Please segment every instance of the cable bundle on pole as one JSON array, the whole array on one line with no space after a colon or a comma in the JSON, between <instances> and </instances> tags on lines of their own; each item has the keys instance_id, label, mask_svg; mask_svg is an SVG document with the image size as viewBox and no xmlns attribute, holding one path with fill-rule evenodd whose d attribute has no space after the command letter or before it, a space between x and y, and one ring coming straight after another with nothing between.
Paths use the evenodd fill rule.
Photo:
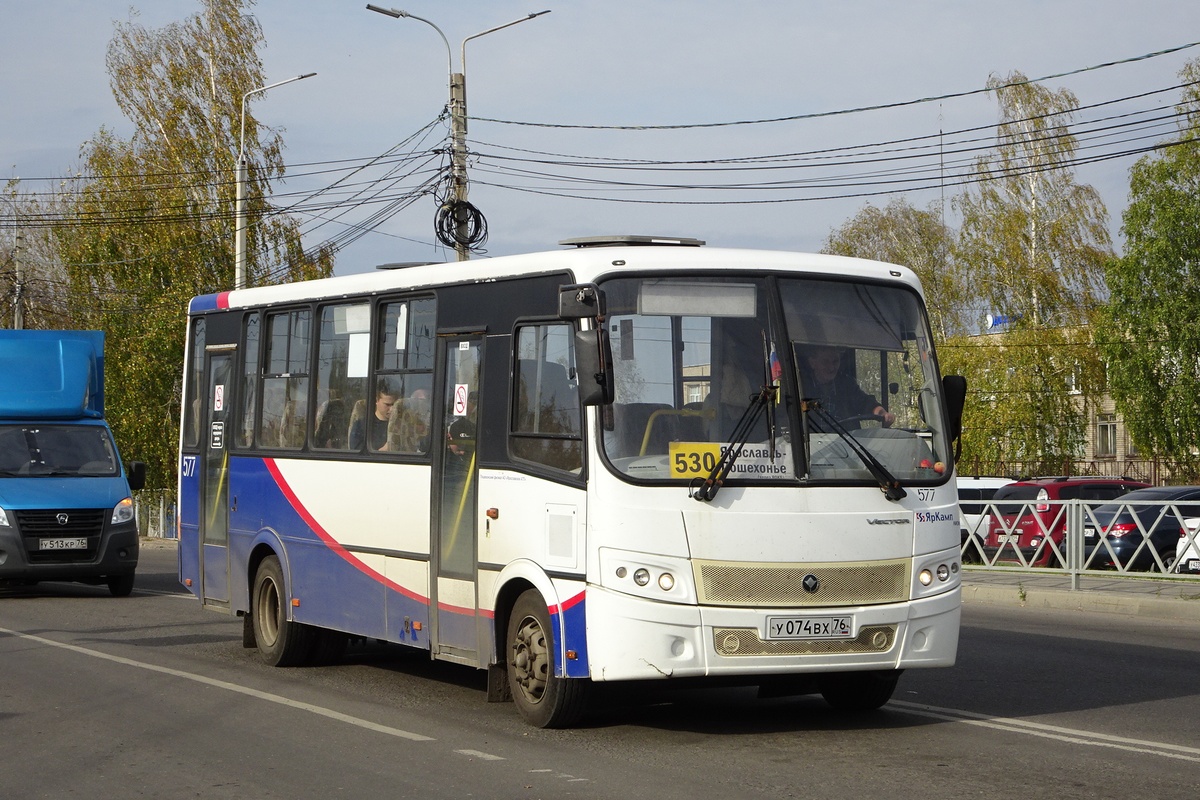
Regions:
<instances>
[{"instance_id":1,"label":"cable bundle on pole","mask_svg":"<svg viewBox=\"0 0 1200 800\"><path fill-rule=\"evenodd\" d=\"M485 253L482 247L488 239L487 221L481 212L467 200L449 199L440 206L435 216L435 232L439 242L448 247L463 246L475 253Z\"/></svg>"}]
</instances>

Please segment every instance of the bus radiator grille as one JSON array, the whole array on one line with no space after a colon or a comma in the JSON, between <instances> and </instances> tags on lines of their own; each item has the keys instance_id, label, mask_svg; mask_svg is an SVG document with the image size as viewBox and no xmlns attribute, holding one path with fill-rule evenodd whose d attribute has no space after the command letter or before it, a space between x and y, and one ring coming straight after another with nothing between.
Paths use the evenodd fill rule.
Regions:
<instances>
[{"instance_id":1,"label":"bus radiator grille","mask_svg":"<svg viewBox=\"0 0 1200 800\"><path fill-rule=\"evenodd\" d=\"M875 625L863 627L855 639L791 640L761 640L758 630L747 628L714 628L713 633L714 647L718 655L730 657L737 656L805 655L816 654L884 653L891 649L896 640L897 625Z\"/></svg>"},{"instance_id":2,"label":"bus radiator grille","mask_svg":"<svg viewBox=\"0 0 1200 800\"><path fill-rule=\"evenodd\" d=\"M899 559L887 561L846 563L772 564L694 561L694 570L702 604L724 606L771 606L792 608L886 604L907 601L910 594L911 559Z\"/></svg>"}]
</instances>

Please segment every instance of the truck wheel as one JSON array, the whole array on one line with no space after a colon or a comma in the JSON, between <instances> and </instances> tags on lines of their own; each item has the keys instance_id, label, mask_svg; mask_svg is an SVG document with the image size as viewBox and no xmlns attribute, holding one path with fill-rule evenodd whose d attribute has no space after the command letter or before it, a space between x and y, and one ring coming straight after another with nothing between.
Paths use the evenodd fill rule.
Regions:
<instances>
[{"instance_id":1,"label":"truck wheel","mask_svg":"<svg viewBox=\"0 0 1200 800\"><path fill-rule=\"evenodd\" d=\"M563 678L555 676L555 645L549 613L544 601L536 590L528 590L519 597L510 615L507 633L507 667L509 687L515 704L526 721L539 728L554 728L569 727L578 721L584 711L589 684L588 680Z\"/></svg>"},{"instance_id":2,"label":"truck wheel","mask_svg":"<svg viewBox=\"0 0 1200 800\"><path fill-rule=\"evenodd\" d=\"M896 687L901 671L897 670L836 673L823 675L819 680L819 690L826 702L835 709L847 711L868 711L878 709L889 701Z\"/></svg>"},{"instance_id":3,"label":"truck wheel","mask_svg":"<svg viewBox=\"0 0 1200 800\"><path fill-rule=\"evenodd\" d=\"M115 597L127 597L133 592L135 576L132 572L125 575L109 576L107 579L107 585L112 596Z\"/></svg>"},{"instance_id":4,"label":"truck wheel","mask_svg":"<svg viewBox=\"0 0 1200 800\"><path fill-rule=\"evenodd\" d=\"M296 666L306 662L312 651L312 629L287 619L286 591L281 567L278 557L272 555L262 559L255 576L251 603L254 639L261 658L268 665L281 667Z\"/></svg>"}]
</instances>

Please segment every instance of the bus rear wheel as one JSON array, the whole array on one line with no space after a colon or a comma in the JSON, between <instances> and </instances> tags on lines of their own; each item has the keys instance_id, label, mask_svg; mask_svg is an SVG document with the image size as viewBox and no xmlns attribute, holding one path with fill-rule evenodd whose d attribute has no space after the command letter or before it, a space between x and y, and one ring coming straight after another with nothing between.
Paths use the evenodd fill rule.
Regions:
<instances>
[{"instance_id":1,"label":"bus rear wheel","mask_svg":"<svg viewBox=\"0 0 1200 800\"><path fill-rule=\"evenodd\" d=\"M555 654L557 650L548 610L540 594L535 590L528 590L519 597L510 615L507 633L507 669L509 686L515 704L526 721L539 728L555 728L568 727L576 723L585 709L588 680L563 678L555 675Z\"/></svg>"},{"instance_id":2,"label":"bus rear wheel","mask_svg":"<svg viewBox=\"0 0 1200 800\"><path fill-rule=\"evenodd\" d=\"M263 559L257 570L253 586L251 609L254 640L263 661L268 665L281 667L294 666L306 663L312 652L312 630L304 625L287 619L286 593L282 570L278 557L272 555Z\"/></svg>"},{"instance_id":3,"label":"bus rear wheel","mask_svg":"<svg viewBox=\"0 0 1200 800\"><path fill-rule=\"evenodd\" d=\"M834 673L821 676L818 684L820 693L829 705L838 710L853 711L869 711L879 709L891 699L902 670L883 670L877 671Z\"/></svg>"}]
</instances>

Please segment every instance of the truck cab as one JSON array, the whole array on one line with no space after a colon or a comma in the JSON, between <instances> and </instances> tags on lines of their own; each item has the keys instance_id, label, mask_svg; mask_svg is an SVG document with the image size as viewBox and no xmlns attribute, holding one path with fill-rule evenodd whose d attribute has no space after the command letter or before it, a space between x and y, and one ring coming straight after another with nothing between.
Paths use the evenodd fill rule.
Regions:
<instances>
[{"instance_id":1,"label":"truck cab","mask_svg":"<svg viewBox=\"0 0 1200 800\"><path fill-rule=\"evenodd\" d=\"M4 330L0 332L0 492L0 586L31 585L43 581L70 581L107 586L114 597L131 594L138 560L138 534L131 493L145 485L145 464L131 461L127 474L104 416L103 375L104 334L100 331L52 331Z\"/></svg>"}]
</instances>

